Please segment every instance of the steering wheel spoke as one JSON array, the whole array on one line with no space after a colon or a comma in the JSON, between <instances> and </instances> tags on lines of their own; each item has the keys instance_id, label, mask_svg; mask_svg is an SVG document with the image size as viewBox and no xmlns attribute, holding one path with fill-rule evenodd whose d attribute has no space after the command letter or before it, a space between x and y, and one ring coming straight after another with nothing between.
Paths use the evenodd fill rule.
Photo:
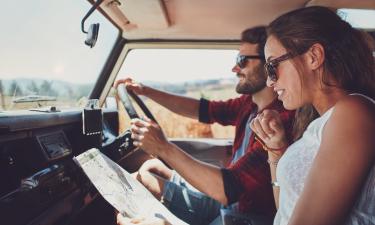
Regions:
<instances>
[{"instance_id":1,"label":"steering wheel spoke","mask_svg":"<svg viewBox=\"0 0 375 225\"><path fill-rule=\"evenodd\" d=\"M120 84L117 89L119 98L124 106L126 111L131 119L138 118L140 118L133 105L129 97L130 96L137 104L148 118L152 120L157 123L156 119L155 118L151 112L144 103L133 91L129 90L128 91L126 87L124 84Z\"/></svg>"}]
</instances>

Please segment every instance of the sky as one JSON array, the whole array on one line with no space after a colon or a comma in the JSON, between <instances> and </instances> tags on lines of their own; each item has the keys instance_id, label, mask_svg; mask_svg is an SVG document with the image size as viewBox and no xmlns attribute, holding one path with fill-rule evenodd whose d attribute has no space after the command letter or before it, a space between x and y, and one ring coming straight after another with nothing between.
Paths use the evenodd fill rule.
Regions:
<instances>
[{"instance_id":1,"label":"sky","mask_svg":"<svg viewBox=\"0 0 375 225\"><path fill-rule=\"evenodd\" d=\"M50 80L56 79L83 84L84 83L94 83L109 53L117 35L117 30L98 13L94 13L86 22L86 30L91 22L100 22L100 30L97 45L91 49L83 44L85 36L80 30L80 21L90 7L87 1L81 0L30 0L12 1L0 0L2 3L0 9L0 25L1 29L0 42L0 79L29 78L38 78ZM125 63L128 67L120 71L121 76L135 76L139 81L156 79L172 82L200 79L203 74L206 79L225 78L230 78L235 75L230 71L234 63L234 57L237 51L208 51L197 54L187 51L178 53L173 51L163 54L148 50L150 60L146 66L142 51L132 53ZM359 14L354 14L352 18L348 13L352 14L350 10L344 12L344 17L356 26L363 23L365 27L375 27L375 11L363 11ZM167 63L162 69L156 59ZM203 67L193 66L195 63L202 63Z\"/></svg>"},{"instance_id":2,"label":"sky","mask_svg":"<svg viewBox=\"0 0 375 225\"><path fill-rule=\"evenodd\" d=\"M90 23L100 22L100 28L98 40L96 46L91 49L83 43L86 35L80 31L81 20L90 6L85 0L36 0L30 1L22 0L22 7L19 1L5 1L0 8L0 24L2 31L0 38L0 79L29 78L37 78L50 80L57 79L81 84L95 82L117 36L117 30L98 13L94 13L86 22L86 30ZM136 52L132 52L132 57L125 64L129 67L125 70L121 70L121 74L135 75L139 81L146 80L165 80L171 82L179 82L192 79L200 79L204 74L206 79L217 78L226 78L233 77L232 68L236 51L218 51L214 54L210 51L197 54L187 53L178 57L167 53L163 56L150 49L147 53L151 61L146 66L144 58ZM157 68L155 59L172 63L167 64L169 73ZM205 62L208 67L204 66L198 71L197 67L189 66L194 62ZM148 76L151 74L157 74L157 76ZM207 68L211 68L208 72Z\"/></svg>"},{"instance_id":3,"label":"sky","mask_svg":"<svg viewBox=\"0 0 375 225\"><path fill-rule=\"evenodd\" d=\"M138 81L162 81L168 83L183 82L189 80L216 79L234 78L235 74L231 70L235 63L235 58L238 52L237 50L213 50L179 49L175 50L171 49L135 49L137 50L130 51L121 70L119 72L119 78L131 77ZM143 63L144 61L148 64Z\"/></svg>"},{"instance_id":4,"label":"sky","mask_svg":"<svg viewBox=\"0 0 375 225\"><path fill-rule=\"evenodd\" d=\"M0 8L0 27L2 28L0 38L0 79L25 78L33 78L58 79L80 83L95 82L97 76L118 34L111 24L105 20L95 12L86 22L86 31L90 23L97 22L101 24L99 36L96 47L91 49L83 43L86 35L81 32L81 20L90 7L88 2L81 0L23 0L19 1L3 1Z\"/></svg>"}]
</instances>

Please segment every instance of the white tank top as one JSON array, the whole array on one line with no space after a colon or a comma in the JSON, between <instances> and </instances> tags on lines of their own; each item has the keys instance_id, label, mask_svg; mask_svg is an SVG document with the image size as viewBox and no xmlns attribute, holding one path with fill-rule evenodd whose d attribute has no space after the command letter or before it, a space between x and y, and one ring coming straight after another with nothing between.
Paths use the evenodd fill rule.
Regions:
<instances>
[{"instance_id":1,"label":"white tank top","mask_svg":"<svg viewBox=\"0 0 375 225\"><path fill-rule=\"evenodd\" d=\"M320 117L311 122L301 138L291 145L279 161L276 173L277 180L280 186L279 201L279 208L274 221L274 225L287 225L299 197L302 192L306 178L308 174L314 159L317 153L321 142L323 130L326 123L330 117L335 107L332 107ZM375 225L375 164L370 173L364 186L360 197L353 208L346 224L349 225ZM375 103L373 99L363 95L355 94L366 98Z\"/></svg>"}]
</instances>

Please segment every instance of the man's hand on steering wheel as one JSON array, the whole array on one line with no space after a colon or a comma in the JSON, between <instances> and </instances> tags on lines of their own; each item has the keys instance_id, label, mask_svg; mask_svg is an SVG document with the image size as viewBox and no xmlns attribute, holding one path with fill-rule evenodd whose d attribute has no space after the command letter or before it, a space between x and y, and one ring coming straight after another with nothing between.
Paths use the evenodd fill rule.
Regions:
<instances>
[{"instance_id":1,"label":"man's hand on steering wheel","mask_svg":"<svg viewBox=\"0 0 375 225\"><path fill-rule=\"evenodd\" d=\"M117 87L117 94L125 108L126 111L130 117L132 119L136 118L140 118L135 110L134 106L129 97L130 95L134 101L135 101L145 114L145 115L156 123L157 123L156 119L155 118L151 112L140 98L136 95L132 89L134 89L137 93L142 94L144 94L144 90L145 90L144 86L139 83L137 83L133 82L131 78L125 78L127 79L116 81L116 82L114 86Z\"/></svg>"},{"instance_id":2,"label":"man's hand on steering wheel","mask_svg":"<svg viewBox=\"0 0 375 225\"><path fill-rule=\"evenodd\" d=\"M131 78L124 78L126 79L121 79L116 81L114 85L114 86L117 90L119 84L125 84L126 89L132 91L136 94L139 95L145 95L145 86L143 84L136 82Z\"/></svg>"}]
</instances>

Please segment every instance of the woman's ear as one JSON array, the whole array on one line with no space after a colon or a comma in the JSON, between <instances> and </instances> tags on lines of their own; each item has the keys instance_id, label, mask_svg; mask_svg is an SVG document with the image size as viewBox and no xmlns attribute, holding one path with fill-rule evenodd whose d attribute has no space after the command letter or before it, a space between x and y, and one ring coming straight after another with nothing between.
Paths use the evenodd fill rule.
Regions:
<instances>
[{"instance_id":1,"label":"woman's ear","mask_svg":"<svg viewBox=\"0 0 375 225\"><path fill-rule=\"evenodd\" d=\"M325 53L324 49L322 45L318 43L314 43L310 48L307 54L308 59L307 63L311 70L315 70L320 68L322 65L324 61L325 57Z\"/></svg>"}]
</instances>

